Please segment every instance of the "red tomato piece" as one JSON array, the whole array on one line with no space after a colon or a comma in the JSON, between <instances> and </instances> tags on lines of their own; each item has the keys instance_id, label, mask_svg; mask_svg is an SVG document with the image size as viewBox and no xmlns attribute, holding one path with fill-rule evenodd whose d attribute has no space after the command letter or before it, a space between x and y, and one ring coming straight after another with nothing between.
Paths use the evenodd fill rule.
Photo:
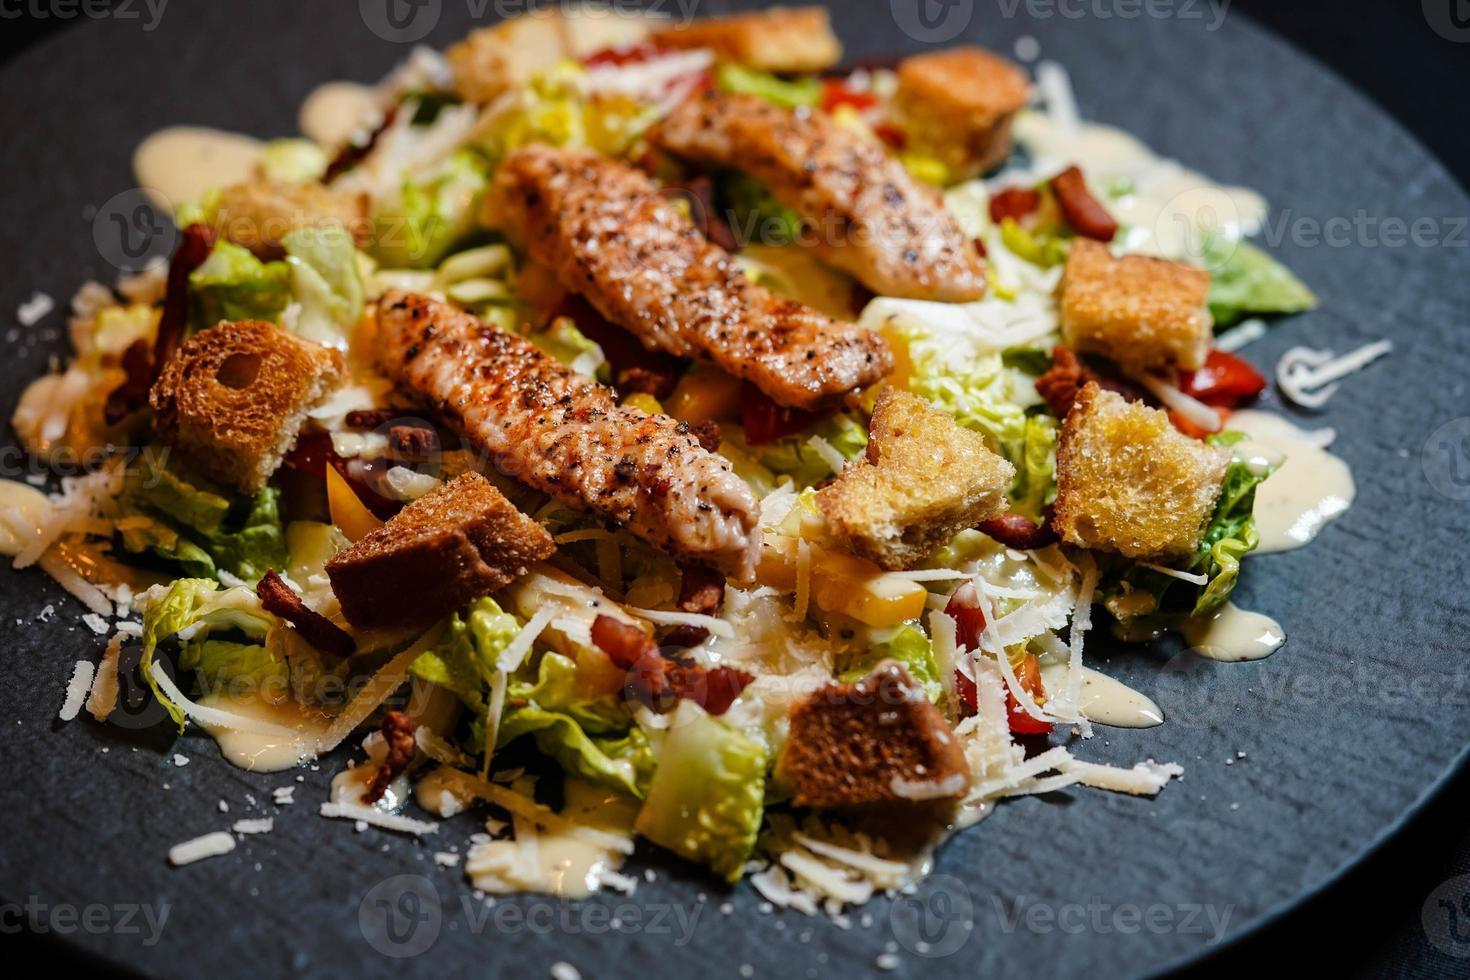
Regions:
<instances>
[{"instance_id":1,"label":"red tomato piece","mask_svg":"<svg viewBox=\"0 0 1470 980\"><path fill-rule=\"evenodd\" d=\"M1249 363L1236 355L1223 351L1211 349L1203 367L1196 371L1181 371L1179 375L1179 387L1185 393L1201 401L1216 407L1233 408L1243 402L1259 396L1266 386L1266 379Z\"/></svg>"}]
</instances>

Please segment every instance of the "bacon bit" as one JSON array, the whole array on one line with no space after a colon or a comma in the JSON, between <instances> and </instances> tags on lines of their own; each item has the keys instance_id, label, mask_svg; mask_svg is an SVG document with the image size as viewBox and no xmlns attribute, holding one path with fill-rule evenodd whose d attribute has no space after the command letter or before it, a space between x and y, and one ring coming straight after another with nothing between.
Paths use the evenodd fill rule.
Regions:
<instances>
[{"instance_id":1,"label":"bacon bit","mask_svg":"<svg viewBox=\"0 0 1470 980\"><path fill-rule=\"evenodd\" d=\"M973 245L980 258L984 259L988 258L988 250L983 240L977 238L973 240Z\"/></svg>"},{"instance_id":2,"label":"bacon bit","mask_svg":"<svg viewBox=\"0 0 1470 980\"><path fill-rule=\"evenodd\" d=\"M594 622L591 632L593 643L619 667L630 672L624 695L633 698L660 712L671 710L678 700L692 700L714 715L723 714L754 677L746 672L727 667L705 668L697 664L679 661L663 656L653 638L638 627L600 614Z\"/></svg>"},{"instance_id":3,"label":"bacon bit","mask_svg":"<svg viewBox=\"0 0 1470 980\"><path fill-rule=\"evenodd\" d=\"M359 144L351 143L345 144L327 166L321 178L322 184L329 184L337 177L361 163L373 150L381 136L395 121L399 107L395 106L387 110L379 125L371 132L365 141Z\"/></svg>"},{"instance_id":4,"label":"bacon bit","mask_svg":"<svg viewBox=\"0 0 1470 980\"><path fill-rule=\"evenodd\" d=\"M713 420L707 420L691 427L690 430L702 448L711 453L718 452L722 441L722 436L719 423Z\"/></svg>"},{"instance_id":5,"label":"bacon bit","mask_svg":"<svg viewBox=\"0 0 1470 980\"><path fill-rule=\"evenodd\" d=\"M896 151L901 151L906 148L908 140L906 132L896 124L889 122L879 122L872 127L875 134L881 141Z\"/></svg>"},{"instance_id":6,"label":"bacon bit","mask_svg":"<svg viewBox=\"0 0 1470 980\"><path fill-rule=\"evenodd\" d=\"M1040 192L1032 188L1011 187L1000 191L989 200L989 215L992 222L999 225L1006 217L1018 221L1040 208L1041 198Z\"/></svg>"},{"instance_id":7,"label":"bacon bit","mask_svg":"<svg viewBox=\"0 0 1470 980\"><path fill-rule=\"evenodd\" d=\"M381 799L393 780L405 771L416 755L415 724L407 714L391 709L384 716L381 727L381 731L387 745L387 754L370 784L361 797L361 803L371 805Z\"/></svg>"},{"instance_id":8,"label":"bacon bit","mask_svg":"<svg viewBox=\"0 0 1470 980\"><path fill-rule=\"evenodd\" d=\"M747 381L742 387L741 403L743 427L747 444L752 446L768 444L788 435L805 429L831 414L832 410L810 411L783 407L779 405Z\"/></svg>"},{"instance_id":9,"label":"bacon bit","mask_svg":"<svg viewBox=\"0 0 1470 980\"><path fill-rule=\"evenodd\" d=\"M725 594L725 579L722 573L704 566L688 565L681 566L682 580L677 604L680 609L688 613L711 616L718 613Z\"/></svg>"},{"instance_id":10,"label":"bacon bit","mask_svg":"<svg viewBox=\"0 0 1470 980\"><path fill-rule=\"evenodd\" d=\"M641 393L650 395L661 400L671 394L677 385L677 377L670 374L642 367L631 367L619 373L615 381L615 386L621 394Z\"/></svg>"},{"instance_id":11,"label":"bacon bit","mask_svg":"<svg viewBox=\"0 0 1470 980\"><path fill-rule=\"evenodd\" d=\"M1129 401L1148 401L1147 393L1136 385L1096 369L1083 362L1073 350L1058 346L1052 350L1053 366L1035 381L1035 388L1058 418L1065 418L1071 408L1077 394L1088 382L1096 382L1103 390L1113 391Z\"/></svg>"},{"instance_id":12,"label":"bacon bit","mask_svg":"<svg viewBox=\"0 0 1470 980\"><path fill-rule=\"evenodd\" d=\"M128 373L127 379L108 396L104 409L104 419L111 426L146 406L149 391L161 372L164 364L178 347L187 325L189 309L189 275L207 259L215 244L216 234L212 228L202 223L195 223L185 227L170 262L163 306L151 355L146 372L140 354L133 354L131 366L125 354L123 366Z\"/></svg>"},{"instance_id":13,"label":"bacon bit","mask_svg":"<svg viewBox=\"0 0 1470 980\"><path fill-rule=\"evenodd\" d=\"M553 310L549 320L564 316L570 318L584 335L598 344L611 367L614 378L621 380L627 372L638 371L645 384L651 383L647 379L655 377L668 380L658 382L654 390L647 392L660 398L672 391L687 365L684 360L662 352L647 349L631 334L609 321L583 298L574 294L566 294Z\"/></svg>"},{"instance_id":14,"label":"bacon bit","mask_svg":"<svg viewBox=\"0 0 1470 980\"><path fill-rule=\"evenodd\" d=\"M1111 242L1116 235L1118 227L1116 222L1100 202L1088 190L1081 170L1074 165L1052 178L1051 185L1056 194L1059 207L1067 223L1083 236L1104 242Z\"/></svg>"},{"instance_id":15,"label":"bacon bit","mask_svg":"<svg viewBox=\"0 0 1470 980\"><path fill-rule=\"evenodd\" d=\"M1008 513L999 517L985 521L977 525L977 529L1008 548L1024 551L1045 547L1058 541L1059 537L1048 524L1039 524L1020 514Z\"/></svg>"},{"instance_id":16,"label":"bacon bit","mask_svg":"<svg viewBox=\"0 0 1470 980\"><path fill-rule=\"evenodd\" d=\"M272 568L261 578L257 586L257 594L265 610L289 622L311 646L321 652L341 658L350 657L356 650L356 644L351 636L324 616L309 608Z\"/></svg>"},{"instance_id":17,"label":"bacon bit","mask_svg":"<svg viewBox=\"0 0 1470 980\"><path fill-rule=\"evenodd\" d=\"M696 647L703 643L709 637L710 633L706 628L685 624L671 627L663 636L661 640L663 646L684 649Z\"/></svg>"},{"instance_id":18,"label":"bacon bit","mask_svg":"<svg viewBox=\"0 0 1470 980\"><path fill-rule=\"evenodd\" d=\"M147 404L148 398L153 382L153 367L152 349L146 340L138 340L129 346L122 355L121 366L125 374L125 380L108 395L104 408L104 419L108 425L115 425Z\"/></svg>"},{"instance_id":19,"label":"bacon bit","mask_svg":"<svg viewBox=\"0 0 1470 980\"><path fill-rule=\"evenodd\" d=\"M345 423L348 428L360 430L373 430L405 416L408 410L388 409L353 410L345 415Z\"/></svg>"},{"instance_id":20,"label":"bacon bit","mask_svg":"<svg viewBox=\"0 0 1470 980\"><path fill-rule=\"evenodd\" d=\"M389 446L399 460L410 462L422 462L430 459L443 449L437 432L432 426L424 425L400 424L391 427L388 434Z\"/></svg>"}]
</instances>

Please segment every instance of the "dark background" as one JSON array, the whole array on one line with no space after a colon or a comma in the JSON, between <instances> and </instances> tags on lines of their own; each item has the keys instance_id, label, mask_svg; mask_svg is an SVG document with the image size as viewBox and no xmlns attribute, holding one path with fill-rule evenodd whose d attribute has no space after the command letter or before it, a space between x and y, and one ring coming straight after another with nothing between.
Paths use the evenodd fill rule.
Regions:
<instances>
[{"instance_id":1,"label":"dark background","mask_svg":"<svg viewBox=\"0 0 1470 980\"><path fill-rule=\"evenodd\" d=\"M1470 974L1470 961L1451 958L1428 943L1421 919L1428 896L1442 882L1470 871L1470 772L1462 772L1388 843L1332 887L1306 902L1299 910L1225 949L1200 973L1238 976L1245 970L1310 964L1313 974L1403 977L1462 977ZM1423 7L1430 3L1468 6L1461 0L1265 0L1232 0L1230 8L1265 24L1357 86L1403 124L1445 164L1463 186L1470 187L1470 136L1461 101L1470 88L1470 44L1448 41L1431 30ZM0 61L73 21L16 17L23 5L6 4L0 26ZM96 967L76 960L76 955L40 937L5 936L5 949L47 956L52 969Z\"/></svg>"}]
</instances>

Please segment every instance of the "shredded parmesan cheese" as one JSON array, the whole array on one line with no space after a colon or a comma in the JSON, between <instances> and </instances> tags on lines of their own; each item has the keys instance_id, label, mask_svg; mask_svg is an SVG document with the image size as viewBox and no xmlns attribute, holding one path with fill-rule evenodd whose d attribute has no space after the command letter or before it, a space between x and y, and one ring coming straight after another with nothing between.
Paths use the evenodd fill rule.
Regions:
<instances>
[{"instance_id":1,"label":"shredded parmesan cheese","mask_svg":"<svg viewBox=\"0 0 1470 980\"><path fill-rule=\"evenodd\" d=\"M181 866L205 859L226 854L235 849L236 843L234 837L223 831L216 831L176 845L168 851L168 859L173 866Z\"/></svg>"},{"instance_id":2,"label":"shredded parmesan cheese","mask_svg":"<svg viewBox=\"0 0 1470 980\"><path fill-rule=\"evenodd\" d=\"M95 668L91 661L79 660L75 665L72 675L67 686L65 700L57 716L63 721L70 721L76 718L82 708L93 680Z\"/></svg>"},{"instance_id":3,"label":"shredded parmesan cheese","mask_svg":"<svg viewBox=\"0 0 1470 980\"><path fill-rule=\"evenodd\" d=\"M1339 357L1331 351L1297 346L1285 352L1278 362L1276 372L1277 383L1288 399L1303 407L1317 409L1322 408L1338 389L1340 380L1358 371L1392 351L1392 343L1386 339L1365 345Z\"/></svg>"},{"instance_id":4,"label":"shredded parmesan cheese","mask_svg":"<svg viewBox=\"0 0 1470 980\"><path fill-rule=\"evenodd\" d=\"M119 692L118 665L123 636L120 631L110 639L96 672L86 704L87 711L98 721L104 721L115 710Z\"/></svg>"},{"instance_id":5,"label":"shredded parmesan cheese","mask_svg":"<svg viewBox=\"0 0 1470 980\"><path fill-rule=\"evenodd\" d=\"M322 817L359 821L385 829L419 835L438 833L439 824L385 812L374 807L366 806L344 802L329 802L321 803L319 812Z\"/></svg>"}]
</instances>

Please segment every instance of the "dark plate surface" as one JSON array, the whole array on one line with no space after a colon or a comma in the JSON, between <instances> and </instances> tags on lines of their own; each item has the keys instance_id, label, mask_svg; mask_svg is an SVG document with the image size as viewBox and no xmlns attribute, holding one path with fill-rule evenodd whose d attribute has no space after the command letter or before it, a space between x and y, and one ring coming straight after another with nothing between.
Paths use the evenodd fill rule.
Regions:
<instances>
[{"instance_id":1,"label":"dark plate surface","mask_svg":"<svg viewBox=\"0 0 1470 980\"><path fill-rule=\"evenodd\" d=\"M629 867L657 870L629 899L611 893L580 904L524 896L482 908L458 871L437 868L430 857L478 828L463 817L423 843L314 816L335 764L293 774L250 775L223 764L208 738L191 734L172 747L133 741L81 719L63 727L54 720L73 662L103 645L74 619L80 610L38 573L0 572L9 680L0 690L10 768L0 793L0 898L49 907L35 916L68 943L147 973L214 976L511 973L541 974L561 959L590 976L739 976L811 976L870 971L881 954L893 952L899 972L937 976L1139 975L1202 954L1319 888L1383 837L1453 769L1466 746L1470 612L1463 550L1470 528L1470 351L1470 201L1405 133L1345 85L1241 18L1183 2L1167 17L1030 16L1027 4L949 4L969 26L912 29L912 8L901 1L838 5L836 23L853 56L908 50L955 34L1006 51L1024 33L1071 69L1085 116L1126 126L1155 147L1219 179L1259 188L1275 206L1266 243L1323 297L1321 310L1285 322L1246 353L1263 368L1294 344L1345 349L1388 335L1395 353L1350 381L1314 423L1333 426L1359 484L1357 505L1307 550L1252 560L1236 599L1283 622L1291 640L1277 656L1258 664L1218 665L1122 650L1104 667L1159 700L1171 723L1147 732L1104 730L1078 753L1123 764L1147 757L1183 762L1188 774L1153 801L1083 790L1011 803L940 851L936 874L914 896L873 902L845 929L793 913L763 914L749 885L728 893L690 869L641 851ZM127 213L131 149L153 128L185 122L269 136L292 133L297 103L320 80L377 78L408 51L367 26L385 24L382 4L257 2L168 5L152 30L150 13L83 24L30 51L0 74L0 173L7 175L0 310L12 311L36 289L62 299L86 278L114 279L120 247L107 215ZM272 835L244 839L234 854L175 871L164 860L171 844L263 813L277 816ZM62 349L60 312L6 340L7 413L22 385ZM436 20L426 43L452 42L487 5L431 0L402 12ZM270 807L271 788L296 784L296 804ZM158 936L140 906L167 917ZM16 476L23 465L7 450L4 476ZM36 618L47 602L61 611L47 623Z\"/></svg>"}]
</instances>

